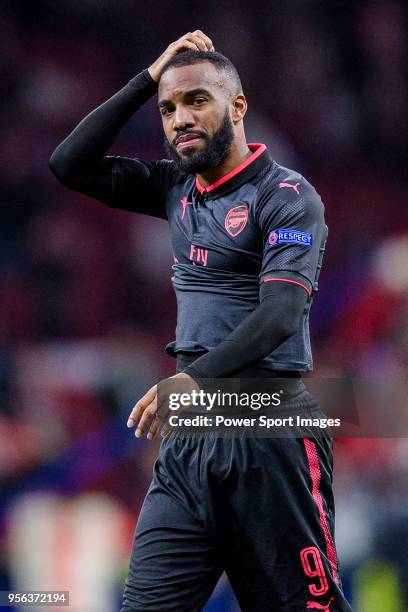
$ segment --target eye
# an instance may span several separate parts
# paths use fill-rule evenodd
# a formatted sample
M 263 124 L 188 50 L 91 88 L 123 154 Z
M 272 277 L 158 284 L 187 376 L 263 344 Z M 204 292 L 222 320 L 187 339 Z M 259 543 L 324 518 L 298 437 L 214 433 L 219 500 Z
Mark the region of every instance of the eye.
M 195 98 L 193 101 L 193 105 L 198 106 L 204 104 L 207 100 L 204 98 Z
M 173 111 L 168 107 L 161 107 L 160 109 L 160 113 L 162 116 L 166 116 L 170 114 Z

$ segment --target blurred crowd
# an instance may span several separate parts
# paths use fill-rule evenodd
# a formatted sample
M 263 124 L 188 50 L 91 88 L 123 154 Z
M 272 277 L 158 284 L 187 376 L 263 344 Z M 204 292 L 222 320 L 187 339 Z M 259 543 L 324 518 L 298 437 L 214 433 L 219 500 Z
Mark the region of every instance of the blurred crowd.
M 22 561 L 38 543 L 38 526 L 62 516 L 77 517 L 62 535 L 54 536 L 51 526 L 43 538 L 57 540 L 54 549 L 76 558 L 71 533 L 81 534 L 84 521 L 95 515 L 95 535 L 88 540 L 99 556 L 112 558 L 109 568 L 99 568 L 101 585 L 108 571 L 113 584 L 104 601 L 114 601 L 121 589 L 134 522 L 149 480 L 158 445 L 134 441 L 124 425 L 128 409 L 152 383 L 174 372 L 174 362 L 162 349 L 175 333 L 175 301 L 170 283 L 172 259 L 165 222 L 117 211 L 60 187 L 49 171 L 47 162 L 54 148 L 87 112 L 93 109 L 154 60 L 166 45 L 186 31 L 200 28 L 212 37 L 215 47 L 233 60 L 241 75 L 249 106 L 247 125 L 248 142 L 265 142 L 276 161 L 300 171 L 314 184 L 325 202 L 329 239 L 318 294 L 311 314 L 316 377 L 407 378 L 408 368 L 408 234 L 407 183 L 404 177 L 408 144 L 407 33 L 407 4 L 401 0 L 331 1 L 261 0 L 252 6 L 242 0 L 217 2 L 217 11 L 210 4 L 177 0 L 147 5 L 137 0 L 38 1 L 34 3 L 5 0 L 0 9 L 0 76 L 2 84 L 0 158 L 0 296 L 0 589 L 43 580 L 55 585 L 59 580 Z M 341 440 L 336 443 L 337 538 L 347 591 L 359 612 L 402 612 L 408 604 L 408 515 L 408 431 L 398 440 Z M 160 119 L 153 100 L 140 111 L 115 142 L 112 153 L 154 159 L 163 156 Z M 98 526 L 118 534 L 103 550 L 98 547 Z M 224 590 L 208 610 L 235 609 Z M 73 612 L 103 611 L 101 604 L 84 599 Z M 32 534 L 26 525 L 27 507 L 32 517 Z M 20 536 L 23 525 L 28 531 L 25 539 Z

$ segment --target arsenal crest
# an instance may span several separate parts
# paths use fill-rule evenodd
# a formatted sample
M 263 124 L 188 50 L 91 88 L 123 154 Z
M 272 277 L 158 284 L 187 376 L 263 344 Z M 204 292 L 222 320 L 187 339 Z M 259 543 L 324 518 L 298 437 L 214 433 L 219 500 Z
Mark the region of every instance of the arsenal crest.
M 247 223 L 248 219 L 248 208 L 246 204 L 241 204 L 241 205 L 231 208 L 228 212 L 225 219 L 225 228 L 229 235 L 235 237 L 243 231 Z

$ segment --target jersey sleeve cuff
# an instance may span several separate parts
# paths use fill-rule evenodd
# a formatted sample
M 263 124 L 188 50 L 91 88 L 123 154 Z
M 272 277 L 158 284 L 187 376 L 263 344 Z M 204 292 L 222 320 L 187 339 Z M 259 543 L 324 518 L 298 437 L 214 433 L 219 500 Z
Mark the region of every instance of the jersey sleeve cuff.
M 193 364 L 192 364 L 183 369 L 182 372 L 188 375 L 192 378 L 198 383 L 196 384 L 200 384 L 200 380 L 206 377 L 205 373 L 201 372 L 199 369 L 195 368 Z
M 260 282 L 284 282 L 291 283 L 297 285 L 301 287 L 305 290 L 309 297 L 312 295 L 313 288 L 312 284 L 309 279 L 299 273 L 294 272 L 290 271 L 272 271 L 263 275 Z
M 128 86 L 132 88 L 137 99 L 140 104 L 146 101 L 157 92 L 158 85 L 151 76 L 147 68 L 133 78 L 128 82 Z

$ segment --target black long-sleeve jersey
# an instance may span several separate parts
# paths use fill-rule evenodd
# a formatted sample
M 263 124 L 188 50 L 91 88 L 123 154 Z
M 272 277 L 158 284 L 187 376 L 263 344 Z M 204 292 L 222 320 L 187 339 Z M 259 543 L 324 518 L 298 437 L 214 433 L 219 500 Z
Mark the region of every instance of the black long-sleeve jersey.
M 284 283 L 301 287 L 308 295 L 298 329 L 256 365 L 279 371 L 305 371 L 313 369 L 309 330 L 309 312 L 316 291 L 327 237 L 327 227 L 324 220 L 324 207 L 318 193 L 303 176 L 276 163 L 262 144 L 248 145 L 252 154 L 239 166 L 212 185 L 204 188 L 196 177 L 181 172 L 173 161 L 161 160 L 150 163 L 136 159 L 99 155 L 110 146 L 109 138 L 94 143 L 82 140 L 81 123 L 73 133 L 77 167 L 68 171 L 70 186 L 112 207 L 145 214 L 168 220 L 174 259 L 172 279 L 177 298 L 178 314 L 175 340 L 167 346 L 168 353 L 175 355 L 180 352 L 201 353 L 214 349 L 238 327 L 259 304 L 260 283 Z M 145 72 L 133 80 L 135 91 L 123 90 L 123 97 L 134 95 L 138 105 L 150 97 L 156 88 Z M 121 113 L 116 107 L 117 129 L 133 114 L 135 107 L 129 110 L 129 102 L 124 100 Z M 85 180 L 80 163 L 82 149 L 87 170 Z M 95 150 L 95 168 L 89 171 L 90 153 Z M 60 150 L 58 167 L 64 164 Z M 104 120 L 102 106 L 98 122 Z

